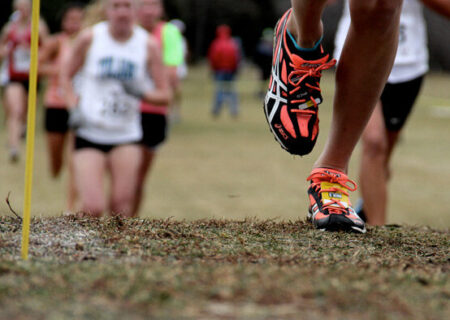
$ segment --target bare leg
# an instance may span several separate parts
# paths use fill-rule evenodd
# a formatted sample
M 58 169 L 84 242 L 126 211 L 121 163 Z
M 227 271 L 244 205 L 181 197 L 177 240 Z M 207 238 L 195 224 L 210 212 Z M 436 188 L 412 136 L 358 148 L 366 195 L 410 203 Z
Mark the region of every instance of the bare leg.
M 50 168 L 52 176 L 55 178 L 58 176 L 61 170 L 63 164 L 64 144 L 66 135 L 65 133 L 51 132 L 47 132 L 47 141 L 48 151 L 50 163 Z
M 7 121 L 8 141 L 8 145 L 10 148 L 18 151 L 23 128 L 23 121 L 26 111 L 26 103 L 25 105 L 26 92 L 22 85 L 17 83 L 8 84 L 5 90 L 5 102 L 8 109 L 6 113 L 8 117 Z
M 387 201 L 387 163 L 386 159 L 387 149 L 387 135 L 380 103 L 378 103 L 362 136 L 362 153 L 360 169 L 360 183 L 361 191 L 364 202 L 364 210 L 369 224 L 374 225 L 383 225 L 385 221 Z
M 76 179 L 77 190 L 81 201 L 81 209 L 84 214 L 96 217 L 100 217 L 104 211 L 106 207 L 105 193 L 103 188 L 105 172 L 107 163 L 105 154 L 97 150 L 87 148 L 79 150 L 74 153 L 74 171 Z
M 109 155 L 109 162 L 111 170 L 111 178 L 112 182 L 110 204 L 110 209 L 112 214 L 127 217 L 131 217 L 133 214 L 133 208 L 135 199 L 136 187 L 138 179 L 138 173 L 141 162 L 141 147 L 137 145 L 125 145 L 114 148 Z
M 299 45 L 304 48 L 312 48 L 321 37 L 323 32 L 323 28 L 321 19 L 322 13 L 328 0 L 291 0 L 293 12 L 288 22 L 288 28 L 292 35 L 296 38 Z
M 133 210 L 133 216 L 137 216 L 139 212 L 142 202 L 142 197 L 144 193 L 145 189 L 145 184 L 146 178 L 152 166 L 156 153 L 152 151 L 145 147 L 141 147 L 143 156 L 142 157 L 142 162 L 139 171 L 136 193 Z
M 380 96 L 392 66 L 395 56 L 398 39 L 399 18 L 401 10 L 402 0 L 351 0 L 350 7 L 352 18 L 352 23 L 343 50 L 336 74 L 336 90 L 332 125 L 325 148 L 314 167 L 327 167 L 337 169 L 346 172 L 351 155 L 358 140 Z
M 181 83 L 179 83 L 173 90 L 174 94 L 173 97 L 173 101 L 170 107 L 171 117 L 172 122 L 175 123 L 179 123 L 181 120 L 181 114 L 182 94 Z
M 68 140 L 69 140 L 67 151 L 68 185 L 67 210 L 71 212 L 75 211 L 75 207 L 77 198 L 77 192 L 75 180 L 74 163 L 74 136 L 72 132 L 69 132 Z
M 364 211 L 367 217 L 367 222 L 372 225 L 384 225 L 386 222 L 386 213 L 388 197 L 389 163 L 390 157 L 400 132 L 393 132 L 386 130 L 383 116 L 381 103 L 378 103 L 362 135 L 362 153 L 360 171 L 360 185 L 362 194 L 364 201 Z

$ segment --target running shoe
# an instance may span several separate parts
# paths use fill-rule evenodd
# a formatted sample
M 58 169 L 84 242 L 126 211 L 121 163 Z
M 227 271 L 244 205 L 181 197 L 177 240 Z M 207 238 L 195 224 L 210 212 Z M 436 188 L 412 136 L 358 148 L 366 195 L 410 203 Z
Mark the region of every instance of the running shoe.
M 348 178 L 344 173 L 336 170 L 324 168 L 316 168 L 311 173 L 307 180 L 311 182 L 308 192 L 310 203 L 308 218 L 312 221 L 313 225 L 318 229 L 332 231 L 342 230 L 345 231 L 352 231 L 362 233 L 366 232 L 365 224 L 352 207 L 349 197 L 349 191 L 355 191 L 357 188 L 356 183 Z
M 16 163 L 18 162 L 20 157 L 20 153 L 18 149 L 14 147 L 11 147 L 9 151 L 9 159 L 11 163 Z
M 283 148 L 292 154 L 299 155 L 305 155 L 311 152 L 317 140 L 319 129 L 318 107 L 323 101 L 320 86 L 321 71 L 332 68 L 336 64 L 336 60 L 329 60 L 329 54 L 325 54 L 320 41 L 313 49 L 300 49 L 287 29 L 287 22 L 292 11 L 290 9 L 278 22 L 274 33 L 274 46 L 271 79 L 264 103 L 265 115 L 272 133 Z

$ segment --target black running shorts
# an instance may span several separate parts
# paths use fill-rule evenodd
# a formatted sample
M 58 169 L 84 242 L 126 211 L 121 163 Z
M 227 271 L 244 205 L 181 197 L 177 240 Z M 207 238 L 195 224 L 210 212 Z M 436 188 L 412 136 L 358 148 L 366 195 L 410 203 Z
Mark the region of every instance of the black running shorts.
M 100 144 L 93 142 L 90 141 L 77 136 L 75 139 L 75 151 L 88 148 L 97 150 L 103 153 L 108 153 L 116 147 L 123 146 L 121 145 L 137 144 L 137 142 L 133 141 L 133 142 L 118 144 Z
M 10 84 L 19 84 L 23 87 L 26 92 L 28 92 L 29 88 L 29 80 L 28 80 L 10 79 L 7 85 Z
M 405 82 L 392 84 L 393 83 L 387 83 L 382 93 L 381 98 L 384 119 L 386 127 L 388 131 L 400 131 L 405 123 L 410 113 L 418 95 L 423 81 L 424 76 Z
M 7 84 L 20 84 L 28 94 L 29 86 L 29 81 L 27 78 L 26 80 L 20 79 L 9 79 L 8 83 L 5 84 L 5 87 L 9 85 Z M 39 79 L 38 78 L 37 87 L 37 91 L 39 91 L 40 87 Z
M 167 134 L 167 118 L 165 115 L 145 113 L 141 113 L 141 121 L 143 133 L 143 137 L 141 141 L 141 144 L 150 149 L 154 149 L 160 145 L 161 143 L 165 141 Z
M 69 129 L 68 125 L 69 113 L 67 109 L 63 108 L 57 108 L 47 107 L 45 110 L 45 129 L 47 132 L 60 133 L 66 133 Z

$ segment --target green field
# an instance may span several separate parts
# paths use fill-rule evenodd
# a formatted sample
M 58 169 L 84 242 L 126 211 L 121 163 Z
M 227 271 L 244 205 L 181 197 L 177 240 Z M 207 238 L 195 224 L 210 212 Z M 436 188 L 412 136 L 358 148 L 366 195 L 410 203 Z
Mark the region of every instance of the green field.
M 250 67 L 241 74 L 239 85 L 242 112 L 240 120 L 234 121 L 225 113 L 216 122 L 211 118 L 209 110 L 212 100 L 213 88 L 207 70 L 201 66 L 191 70 L 190 76 L 184 84 L 183 122 L 173 127 L 168 142 L 161 150 L 148 183 L 147 193 L 141 216 L 158 218 L 173 217 L 178 219 L 258 217 L 263 218 L 298 219 L 306 215 L 307 201 L 306 192 L 307 184 L 305 180 L 325 141 L 330 120 L 333 91 L 333 73 L 326 73 L 323 82 L 325 102 L 321 107 L 321 131 L 317 146 L 311 155 L 301 158 L 292 156 L 282 150 L 274 140 L 268 129 L 262 110 L 262 101 L 255 96 L 257 86 L 255 73 Z M 389 223 L 450 227 L 450 199 L 444 186 L 450 182 L 450 77 L 445 74 L 433 74 L 428 77 L 420 98 L 393 159 Z M 55 181 L 50 178 L 42 126 L 42 108 L 39 108 L 33 200 L 33 214 L 37 216 L 57 216 L 65 210 L 65 176 Z M 11 190 L 11 201 L 18 210 L 22 207 L 24 159 L 17 166 L 11 166 L 7 161 L 7 153 L 3 151 L 0 155 L 0 197 L 5 197 Z M 350 177 L 356 180 L 359 153 L 357 149 L 350 170 Z M 0 132 L 0 147 L 6 144 L 4 127 Z M 0 204 L 0 211 L 5 213 L 9 210 L 3 200 Z M 353 203 L 358 198 L 355 193 Z
M 49 177 L 40 115 L 37 136 L 29 262 L 20 261 L 21 223 L 10 212 L 5 201 L 0 203 L 0 319 L 252 319 L 450 319 L 450 268 L 449 213 L 450 201 L 445 188 L 450 178 L 450 79 L 448 75 L 433 74 L 428 77 L 421 97 L 394 157 L 388 227 L 369 228 L 366 235 L 316 231 L 305 219 L 307 204 L 305 179 L 325 140 L 331 112 L 330 103 L 333 92 L 332 73 L 327 73 L 323 80 L 326 101 L 321 110 L 321 133 L 316 150 L 308 158 L 293 157 L 281 150 L 269 132 L 262 111 L 262 102 L 256 98 L 255 72 L 249 68 L 242 74 L 239 83 L 242 107 L 241 117 L 236 122 L 226 114 L 214 121 L 209 112 L 212 96 L 212 87 L 205 67 L 194 68 L 184 86 L 183 122 L 172 127 L 170 139 L 161 151 L 151 175 L 140 219 L 123 220 L 118 218 L 88 219 L 64 214 L 66 175 L 54 182 Z M 9 164 L 6 152 L 0 154 L 0 197 L 6 197 L 9 191 L 12 206 L 20 213 L 22 205 L 24 160 L 17 167 Z M 349 175 L 355 178 L 359 153 L 357 149 Z M 0 145 L 6 143 L 3 129 L 0 133 Z

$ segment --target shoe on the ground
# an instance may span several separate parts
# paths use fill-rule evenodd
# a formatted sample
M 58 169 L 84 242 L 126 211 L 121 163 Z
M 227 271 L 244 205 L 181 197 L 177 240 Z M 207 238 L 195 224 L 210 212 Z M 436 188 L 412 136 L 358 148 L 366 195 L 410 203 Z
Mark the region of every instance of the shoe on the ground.
M 357 232 L 362 233 L 366 233 L 365 223 L 357 214 L 352 207 L 349 197 L 349 191 L 355 191 L 357 187 L 355 182 L 349 179 L 346 174 L 336 170 L 324 168 L 316 168 L 311 173 L 307 180 L 311 182 L 308 192 L 310 203 L 308 218 L 312 221 L 313 225 L 318 229 L 332 231 L 336 231 L 340 230 Z
M 336 64 L 336 60 L 329 61 L 329 54 L 325 54 L 320 42 L 312 50 L 305 49 L 301 50 L 297 47 L 292 36 L 287 30 L 287 22 L 292 10 L 289 10 L 279 21 L 275 29 L 272 71 L 269 87 L 265 97 L 264 106 L 265 115 L 272 133 L 283 148 L 292 154 L 299 155 L 305 155 L 311 152 L 317 140 L 319 129 L 318 106 L 323 102 L 320 86 L 321 71 L 332 68 Z
M 20 153 L 18 149 L 13 147 L 11 147 L 9 151 L 9 159 L 11 163 L 16 163 L 18 162 L 20 157 Z

